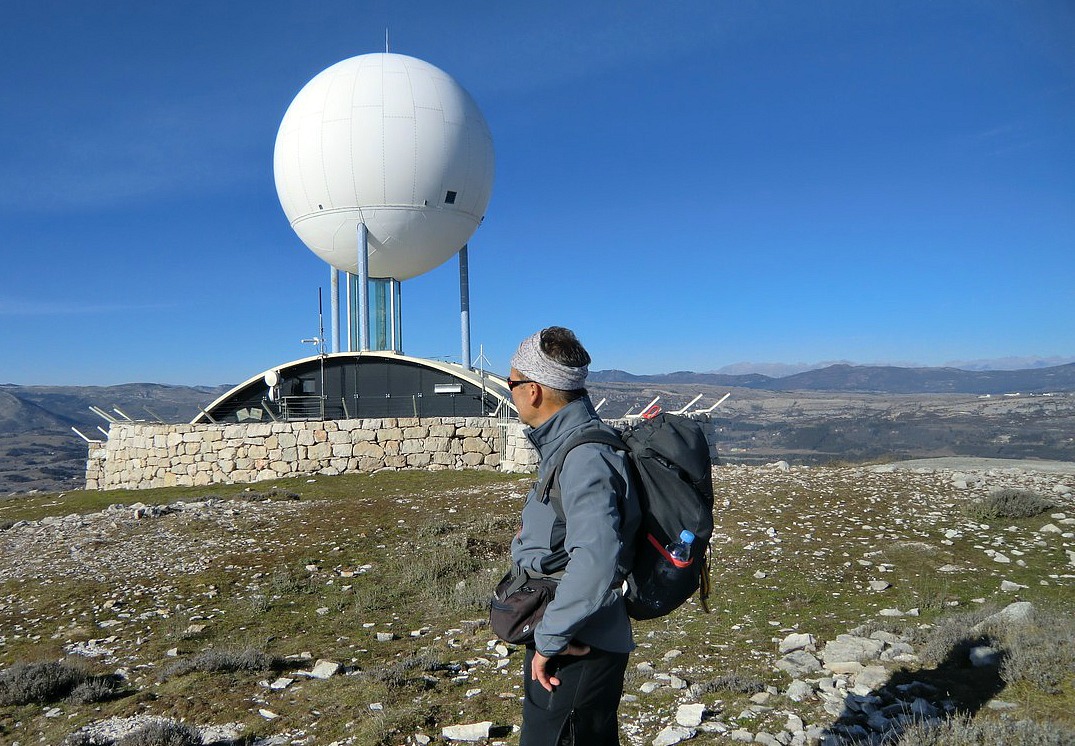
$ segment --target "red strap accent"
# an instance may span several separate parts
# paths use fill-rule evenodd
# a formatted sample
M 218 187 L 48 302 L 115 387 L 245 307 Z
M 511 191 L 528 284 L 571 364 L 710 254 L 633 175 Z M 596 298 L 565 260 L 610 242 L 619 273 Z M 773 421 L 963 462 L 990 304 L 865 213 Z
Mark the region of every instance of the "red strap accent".
M 693 562 L 693 558 L 683 561 L 675 559 L 664 546 L 660 544 L 659 540 L 651 534 L 646 534 L 649 541 L 658 551 L 662 556 L 676 567 L 679 568 L 688 568 Z

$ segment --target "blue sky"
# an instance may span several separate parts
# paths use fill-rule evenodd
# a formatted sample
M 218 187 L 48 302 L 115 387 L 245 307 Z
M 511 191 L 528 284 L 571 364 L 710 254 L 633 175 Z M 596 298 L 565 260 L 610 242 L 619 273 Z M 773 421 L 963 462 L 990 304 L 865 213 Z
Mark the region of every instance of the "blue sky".
M 388 27 L 392 51 L 419 57 L 447 71 L 473 95 L 489 123 L 498 156 L 496 182 L 485 221 L 470 242 L 472 345 L 503 371 L 518 339 L 550 323 L 574 327 L 591 352 L 595 367 L 643 373 L 716 369 L 740 361 L 934 364 L 1015 356 L 1075 359 L 1075 8 L 1070 2 L 623 2 L 536 4 L 488 2 L 44 2 L 7 5 L 0 31 L 0 384 L 234 383 L 312 351 L 299 340 L 317 334 L 317 287 L 328 289 L 328 269 L 292 232 L 278 203 L 272 176 L 273 142 L 286 106 L 310 77 L 343 58 L 383 50 Z M 454 260 L 403 285 L 404 351 L 415 356 L 459 358 L 458 268 Z

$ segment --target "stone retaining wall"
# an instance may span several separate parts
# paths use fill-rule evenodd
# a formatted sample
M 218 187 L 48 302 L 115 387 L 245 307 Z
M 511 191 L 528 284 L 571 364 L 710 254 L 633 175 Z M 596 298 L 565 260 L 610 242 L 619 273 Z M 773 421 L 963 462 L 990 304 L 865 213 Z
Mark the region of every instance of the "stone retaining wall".
M 453 469 L 474 468 L 519 473 L 535 471 L 538 460 L 518 421 L 499 421 L 492 418 L 470 417 L 462 418 L 399 418 L 236 424 L 156 424 L 137 422 L 111 424 L 107 442 L 90 444 L 86 475 L 86 489 L 139 489 L 169 486 L 196 486 L 222 482 L 245 483 L 299 475 L 371 472 L 388 468 Z M 626 423 L 612 422 L 620 428 Z
M 212 425 L 129 423 L 112 423 L 106 443 L 91 445 L 87 467 L 87 489 L 138 489 L 177 485 L 187 486 L 226 482 L 253 482 L 289 476 L 375 471 L 387 468 L 453 469 L 478 468 L 529 471 L 535 459 L 520 447 L 521 424 L 501 423 L 486 417 L 413 419 L 398 418 Z M 512 444 L 510 457 L 504 459 L 501 444 Z M 519 432 L 501 437 L 501 430 Z

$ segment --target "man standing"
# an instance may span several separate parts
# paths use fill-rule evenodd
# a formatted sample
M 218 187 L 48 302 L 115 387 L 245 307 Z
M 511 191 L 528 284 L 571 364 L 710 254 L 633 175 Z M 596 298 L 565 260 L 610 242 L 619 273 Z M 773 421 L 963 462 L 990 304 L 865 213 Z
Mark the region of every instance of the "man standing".
M 617 714 L 629 652 L 634 648 L 631 625 L 619 587 L 632 560 L 633 540 L 641 516 L 626 454 L 605 444 L 584 443 L 569 451 L 558 475 L 564 516 L 561 520 L 546 496 L 530 490 L 522 514 L 522 527 L 511 546 L 513 563 L 535 575 L 563 571 L 555 596 L 535 630 L 533 646 L 528 646 L 524 666 L 524 701 L 521 746 L 613 746 L 619 744 Z M 540 456 L 539 481 L 559 457 L 561 449 L 575 433 L 588 428 L 605 428 L 588 398 L 585 386 L 590 356 L 570 329 L 550 326 L 524 340 L 510 361 L 509 388 L 521 421 L 530 427 L 528 437 Z

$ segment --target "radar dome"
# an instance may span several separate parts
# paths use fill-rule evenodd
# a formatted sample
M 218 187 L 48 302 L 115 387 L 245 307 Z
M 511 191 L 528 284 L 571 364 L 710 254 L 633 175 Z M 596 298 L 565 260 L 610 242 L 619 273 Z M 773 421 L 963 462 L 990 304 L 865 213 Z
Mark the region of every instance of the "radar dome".
M 406 55 L 379 53 L 348 58 L 319 73 L 302 88 L 285 113 L 276 140 L 274 156 L 275 183 L 283 210 L 297 236 L 318 256 L 341 271 L 357 273 L 357 225 L 365 222 L 368 232 L 369 276 L 406 280 L 438 267 L 466 244 L 482 220 L 491 195 L 494 173 L 494 152 L 489 128 L 473 99 L 453 78 L 433 65 Z

